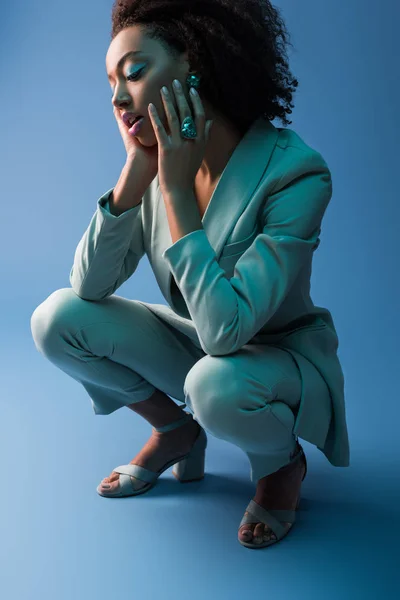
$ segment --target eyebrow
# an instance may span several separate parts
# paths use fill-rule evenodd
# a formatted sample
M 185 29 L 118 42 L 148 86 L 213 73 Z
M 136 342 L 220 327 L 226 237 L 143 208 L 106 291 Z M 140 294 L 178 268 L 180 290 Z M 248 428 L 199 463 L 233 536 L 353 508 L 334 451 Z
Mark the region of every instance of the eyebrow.
M 118 61 L 116 70 L 118 70 L 126 61 L 129 56 L 139 55 L 140 54 L 145 54 L 141 51 L 129 51 L 123 55 Z M 108 75 L 108 79 L 111 79 L 111 75 Z

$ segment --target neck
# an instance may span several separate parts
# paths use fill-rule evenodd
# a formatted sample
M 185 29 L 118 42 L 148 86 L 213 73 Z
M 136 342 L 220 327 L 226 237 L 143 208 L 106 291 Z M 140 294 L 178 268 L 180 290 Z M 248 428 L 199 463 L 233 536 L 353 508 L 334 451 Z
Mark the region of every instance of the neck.
M 240 133 L 224 120 L 218 117 L 213 123 L 201 166 L 196 176 L 196 181 L 209 185 L 213 185 L 220 177 L 235 149 L 243 137 Z M 207 120 L 214 117 L 207 115 Z

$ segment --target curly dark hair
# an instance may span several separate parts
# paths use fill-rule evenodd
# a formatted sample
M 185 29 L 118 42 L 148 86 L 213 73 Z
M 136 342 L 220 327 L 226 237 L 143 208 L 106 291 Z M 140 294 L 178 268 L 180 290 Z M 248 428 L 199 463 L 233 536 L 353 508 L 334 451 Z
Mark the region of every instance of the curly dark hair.
M 147 36 L 160 42 L 171 57 L 177 59 L 180 54 L 187 51 L 190 69 L 201 76 L 201 92 L 211 105 L 243 133 L 260 116 L 271 121 L 277 117 L 285 125 L 293 123 L 285 117 L 292 112 L 292 95 L 299 82 L 290 73 L 285 46 L 291 45 L 286 27 L 279 10 L 267 0 L 115 0 L 112 10 L 111 40 L 122 30 L 133 25 L 139 25 Z

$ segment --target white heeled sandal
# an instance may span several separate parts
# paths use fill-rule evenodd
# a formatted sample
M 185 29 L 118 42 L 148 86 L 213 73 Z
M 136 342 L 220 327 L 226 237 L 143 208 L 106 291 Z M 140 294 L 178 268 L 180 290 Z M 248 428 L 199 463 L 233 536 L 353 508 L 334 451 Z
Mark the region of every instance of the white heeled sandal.
M 205 452 L 207 445 L 207 437 L 204 430 L 201 426 L 199 433 L 190 452 L 180 458 L 171 460 L 162 467 L 159 471 L 155 472 L 133 464 L 123 465 L 116 468 L 113 471 L 120 474 L 119 481 L 119 487 L 116 492 L 107 494 L 100 484 L 97 488 L 98 495 L 110 498 L 132 496 L 142 494 L 150 490 L 156 483 L 160 475 L 174 464 L 175 468 L 172 473 L 176 479 L 182 483 L 200 480 L 204 478 L 205 466 Z M 170 424 L 160 428 L 153 428 L 158 432 L 163 432 L 170 431 L 183 425 L 193 418 L 192 414 L 185 412 L 185 416 L 178 420 Z M 148 484 L 139 489 L 135 490 L 132 485 L 131 476 Z

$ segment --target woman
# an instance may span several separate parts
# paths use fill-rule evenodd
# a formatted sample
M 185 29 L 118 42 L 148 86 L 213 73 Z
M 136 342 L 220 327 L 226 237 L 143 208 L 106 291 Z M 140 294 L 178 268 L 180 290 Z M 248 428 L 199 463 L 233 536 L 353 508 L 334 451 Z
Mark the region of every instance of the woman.
M 114 113 L 128 156 L 117 185 L 101 197 L 91 222 L 77 248 L 70 278 L 72 288 L 57 290 L 36 309 L 30 322 L 37 350 L 86 388 L 96 414 L 109 414 L 125 405 L 153 425 L 152 437 L 128 465 L 117 467 L 96 489 L 104 497 L 135 495 L 148 491 L 167 468 L 176 464 L 173 474 L 182 482 L 203 478 L 207 432 L 241 447 L 250 460 L 252 481 L 258 486 L 239 526 L 238 541 L 247 548 L 261 548 L 281 540 L 293 525 L 307 464 L 298 436 L 317 446 L 334 466 L 349 466 L 349 448 L 345 415 L 342 371 L 337 355 L 338 339 L 329 310 L 314 305 L 309 295 L 312 257 L 318 245 L 322 219 L 332 194 L 331 174 L 323 158 L 292 130 L 274 127 L 270 121 L 277 117 L 286 125 L 297 81 L 291 76 L 285 54 L 287 34 L 277 9 L 265 0 L 212 0 L 201 2 L 182 0 L 140 0 L 114 3 L 112 39 L 106 58 L 106 70 L 113 94 Z M 145 252 L 168 306 L 128 300 L 114 293 L 132 275 Z M 182 84 L 178 90 L 171 83 L 176 80 Z M 169 396 L 184 404 L 180 407 Z

